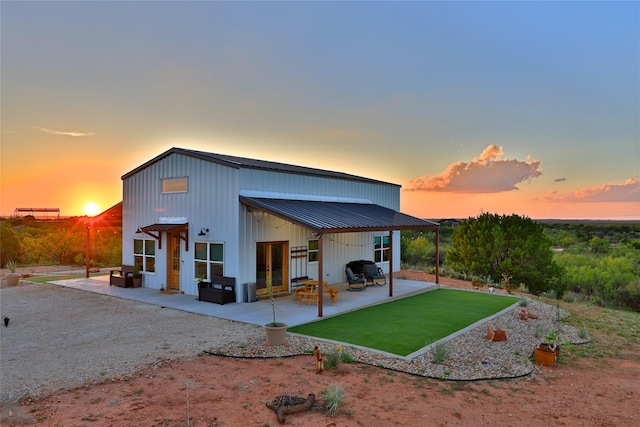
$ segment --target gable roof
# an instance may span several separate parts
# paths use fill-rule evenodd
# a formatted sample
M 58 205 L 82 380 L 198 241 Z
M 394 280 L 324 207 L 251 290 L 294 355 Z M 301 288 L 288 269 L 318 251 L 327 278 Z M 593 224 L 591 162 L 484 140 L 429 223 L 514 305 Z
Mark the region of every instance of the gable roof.
M 223 165 L 229 167 L 239 169 L 255 169 L 295 174 L 364 182 L 390 185 L 400 187 L 400 185 L 372 179 L 340 172 L 326 170 L 294 165 L 263 160 L 246 158 L 222 154 L 199 151 L 174 147 L 148 161 L 122 176 L 123 180 L 128 178 L 146 168 L 173 154 L 177 154 L 195 158 Z
M 267 212 L 271 214 L 320 233 L 326 232 L 335 233 L 376 231 L 407 230 L 435 230 L 439 228 L 439 223 L 423 220 L 379 205 L 372 204 L 280 199 L 255 198 L 240 196 L 241 203 Z

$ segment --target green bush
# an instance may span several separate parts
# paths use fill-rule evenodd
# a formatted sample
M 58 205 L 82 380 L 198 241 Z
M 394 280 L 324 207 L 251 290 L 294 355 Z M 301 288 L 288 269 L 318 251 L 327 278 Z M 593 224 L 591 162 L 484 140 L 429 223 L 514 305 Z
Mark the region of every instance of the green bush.
M 329 353 L 325 356 L 323 363 L 324 369 L 327 370 L 338 367 L 341 361 L 341 353 L 338 349 L 334 349 Z
M 621 305 L 630 309 L 637 312 L 640 312 L 640 282 L 636 281 L 628 284 L 622 287 L 617 290 L 617 297 Z
M 527 287 L 532 293 L 538 294 L 554 288 L 553 285 L 561 285 L 556 279 L 562 276 L 562 269 L 553 259 L 552 242 L 546 235 L 543 226 L 528 218 L 523 218 L 517 215 L 504 216 L 486 213 L 460 223 L 452 235 L 451 246 L 446 256 L 447 267 L 462 272 L 470 276 L 489 276 L 493 282 L 502 282 L 510 292 L 513 291 L 519 283 L 526 283 Z M 560 286 L 555 286 L 557 292 L 562 293 L 563 289 Z M 504 281 L 504 276 L 510 280 Z M 512 289 L 511 284 L 516 284 Z

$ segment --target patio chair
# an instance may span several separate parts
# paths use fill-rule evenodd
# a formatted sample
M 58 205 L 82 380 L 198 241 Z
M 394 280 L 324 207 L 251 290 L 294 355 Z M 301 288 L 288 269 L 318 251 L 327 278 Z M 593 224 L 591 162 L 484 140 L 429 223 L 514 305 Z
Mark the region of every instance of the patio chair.
M 134 267 L 127 265 L 122 265 L 121 270 L 111 270 L 110 273 L 109 286 L 114 286 L 127 288 L 134 287 L 133 281 L 134 277 Z
M 362 276 L 358 276 L 354 274 L 351 268 L 346 268 L 345 272 L 346 272 L 348 282 L 348 286 L 347 290 L 352 291 L 360 291 L 366 289 L 366 278 Z
M 387 284 L 386 277 L 381 269 L 374 264 L 363 264 L 364 275 L 367 282 L 371 282 L 371 285 L 375 284 L 383 286 Z

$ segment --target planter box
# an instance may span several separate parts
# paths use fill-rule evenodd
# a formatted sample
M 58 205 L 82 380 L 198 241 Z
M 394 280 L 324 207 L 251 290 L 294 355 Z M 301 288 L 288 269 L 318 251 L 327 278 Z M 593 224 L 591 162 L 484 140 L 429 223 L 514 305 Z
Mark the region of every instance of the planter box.
M 14 286 L 18 285 L 21 275 L 17 273 L 10 273 L 6 275 L 7 286 Z
M 199 296 L 198 300 L 201 301 L 223 304 L 234 302 L 236 302 L 235 285 L 235 278 L 220 276 L 214 276 L 211 283 L 207 282 L 203 282 L 199 283 L 198 287 Z

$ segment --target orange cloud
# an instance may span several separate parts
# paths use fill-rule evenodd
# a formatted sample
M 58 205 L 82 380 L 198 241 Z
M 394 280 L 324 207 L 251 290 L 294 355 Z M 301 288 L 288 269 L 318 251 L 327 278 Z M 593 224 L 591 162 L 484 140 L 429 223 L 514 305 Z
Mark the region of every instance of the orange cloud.
M 516 184 L 541 176 L 543 172 L 539 169 L 540 161 L 527 159 L 523 161 L 499 157 L 504 155 L 503 147 L 499 147 L 492 143 L 484 149 L 479 158 L 475 158 L 469 162 L 460 162 L 452 164 L 443 172 L 435 176 L 427 175 L 408 181 L 406 191 L 428 191 L 466 193 L 493 193 L 517 190 Z
M 546 194 L 543 198 L 544 201 L 553 202 L 640 202 L 640 180 L 634 179 L 628 179 L 622 184 L 605 184 L 591 187 L 564 194 L 560 194 L 556 191 L 552 191 Z

